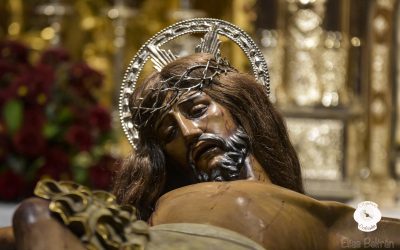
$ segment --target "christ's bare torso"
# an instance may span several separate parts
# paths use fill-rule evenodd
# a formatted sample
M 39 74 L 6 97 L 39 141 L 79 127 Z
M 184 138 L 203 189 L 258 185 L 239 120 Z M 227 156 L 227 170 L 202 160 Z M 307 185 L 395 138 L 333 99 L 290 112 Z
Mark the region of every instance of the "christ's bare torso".
M 192 185 L 174 190 L 164 195 L 158 200 L 155 211 L 150 218 L 150 235 L 146 249 L 175 249 L 172 244 L 178 244 L 181 249 L 206 249 L 217 246 L 221 249 L 233 249 L 233 241 L 228 239 L 233 235 L 223 229 L 227 229 L 239 233 L 236 238 L 240 242 L 244 242 L 246 238 L 241 239 L 240 234 L 252 240 L 266 249 L 332 249 L 400 249 L 400 238 L 397 234 L 400 230 L 400 220 L 384 218 L 379 222 L 377 230 L 367 233 L 358 230 L 357 225 L 353 218 L 354 209 L 341 203 L 333 202 L 322 202 L 278 186 L 266 183 L 251 181 L 235 181 L 231 182 L 211 182 Z M 83 249 L 84 247 L 77 237 L 70 233 L 66 227 L 50 216 L 47 201 L 38 198 L 25 201 L 17 211 L 14 220 L 15 243 L 8 242 L 9 249 L 15 249 L 11 246 L 16 243 L 17 249 Z M 260 249 L 249 241 L 245 248 L 241 243 L 237 249 Z M 220 235 L 227 235 L 224 240 L 220 240 Z M 7 246 L 2 244 L 0 239 L 0 246 Z M 212 225 L 208 227 L 200 225 Z
M 357 230 L 357 223 L 353 218 L 354 209 L 338 202 L 322 202 L 292 191 L 271 184 L 249 181 L 233 181 L 235 182 L 203 183 L 194 185 L 175 190 L 161 197 L 157 204 L 155 213 L 152 215 L 150 223 L 154 225 L 168 223 L 178 223 L 183 222 L 209 224 L 229 229 L 240 233 L 259 243 L 267 249 L 344 249 L 350 247 L 354 249 L 367 248 L 371 249 L 369 241 L 384 242 L 393 249 L 400 249 L 400 238 L 398 234 L 400 230 L 400 220 L 384 218 L 378 223 L 378 230 L 368 233 Z

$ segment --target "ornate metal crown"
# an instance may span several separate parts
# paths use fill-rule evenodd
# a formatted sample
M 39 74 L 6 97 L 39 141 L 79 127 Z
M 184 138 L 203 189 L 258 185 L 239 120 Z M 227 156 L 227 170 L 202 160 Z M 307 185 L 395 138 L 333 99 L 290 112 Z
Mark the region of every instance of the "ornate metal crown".
M 121 88 L 119 102 L 119 110 L 122 127 L 131 145 L 135 148 L 139 138 L 137 128 L 133 122 L 132 112 L 130 110 L 130 98 L 134 91 L 140 73 L 148 59 L 151 58 L 154 68 L 159 72 L 165 66 L 178 58 L 169 50 L 160 49 L 162 45 L 185 34 L 200 33 L 206 33 L 199 44 L 195 49 L 195 53 L 212 53 L 217 61 L 221 60 L 220 49 L 219 50 L 220 42 L 217 35 L 223 35 L 236 43 L 241 48 L 248 58 L 251 64 L 253 73 L 255 77 L 265 88 L 268 94 L 270 93 L 269 80 L 269 72 L 263 55 L 249 35 L 236 26 L 228 22 L 216 19 L 204 18 L 200 18 L 182 21 L 163 29 L 147 41 L 140 49 L 130 63 L 126 71 Z

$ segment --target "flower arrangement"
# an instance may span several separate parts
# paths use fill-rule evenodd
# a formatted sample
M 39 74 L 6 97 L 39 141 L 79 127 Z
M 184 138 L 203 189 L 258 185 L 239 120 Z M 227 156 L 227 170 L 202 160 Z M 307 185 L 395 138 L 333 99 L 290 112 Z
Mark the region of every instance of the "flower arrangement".
M 49 177 L 58 180 L 72 180 L 96 188 L 107 189 L 111 181 L 111 172 L 116 160 L 104 150 L 104 146 L 112 140 L 110 112 L 98 102 L 94 94 L 102 85 L 103 77 L 100 73 L 83 62 L 73 62 L 67 52 L 60 48 L 52 48 L 41 53 L 40 58 L 35 62 L 30 61 L 31 52 L 29 48 L 15 41 L 2 41 L 0 45 L 0 194 L 0 200 L 17 200 L 30 195 L 36 182 L 42 178 Z

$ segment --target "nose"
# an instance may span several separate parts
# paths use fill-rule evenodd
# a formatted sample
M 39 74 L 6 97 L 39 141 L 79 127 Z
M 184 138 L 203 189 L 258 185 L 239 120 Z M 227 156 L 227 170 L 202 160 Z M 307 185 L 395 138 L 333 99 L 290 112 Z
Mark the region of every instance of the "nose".
M 194 121 L 185 117 L 183 114 L 179 113 L 178 112 L 175 116 L 176 122 L 184 139 L 185 139 L 186 144 L 188 145 L 193 142 L 193 140 L 199 137 L 203 132 L 197 123 Z

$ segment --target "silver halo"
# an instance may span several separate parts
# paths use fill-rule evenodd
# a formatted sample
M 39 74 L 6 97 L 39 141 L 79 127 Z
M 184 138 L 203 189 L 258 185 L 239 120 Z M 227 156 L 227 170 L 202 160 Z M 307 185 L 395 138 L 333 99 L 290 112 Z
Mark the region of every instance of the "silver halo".
M 241 48 L 248 58 L 251 64 L 254 76 L 265 88 L 268 96 L 270 92 L 269 79 L 269 74 L 266 62 L 263 55 L 255 43 L 248 34 L 238 27 L 228 22 L 222 20 L 209 18 L 196 18 L 179 22 L 168 27 L 160 31 L 147 41 L 139 50 L 130 63 L 125 73 L 121 87 L 119 101 L 119 111 L 122 128 L 130 143 L 135 149 L 139 138 L 137 130 L 132 121 L 132 115 L 129 109 L 130 97 L 134 92 L 139 75 L 145 64 L 150 57 L 150 53 L 147 48 L 148 45 L 160 46 L 185 34 L 200 33 L 207 33 L 213 26 L 218 25 L 218 34 L 226 37 L 235 42 Z

